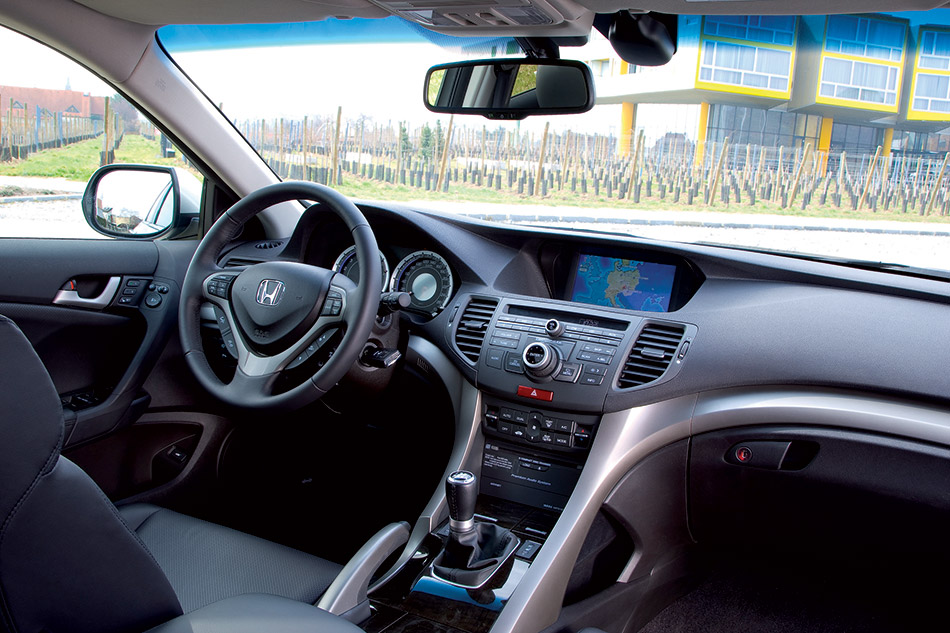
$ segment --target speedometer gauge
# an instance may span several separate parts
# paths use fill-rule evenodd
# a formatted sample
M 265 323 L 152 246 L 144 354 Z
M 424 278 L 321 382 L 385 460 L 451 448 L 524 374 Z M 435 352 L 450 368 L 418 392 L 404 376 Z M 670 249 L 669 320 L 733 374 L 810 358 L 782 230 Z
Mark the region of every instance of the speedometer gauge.
M 356 255 L 356 246 L 350 246 L 338 256 L 333 265 L 333 270 L 343 274 L 355 283 L 359 283 L 359 264 Z M 382 283 L 381 288 L 383 293 L 387 291 L 390 274 L 390 269 L 387 261 L 381 252 L 380 256 L 382 271 Z
M 419 251 L 411 254 L 398 263 L 392 276 L 390 287 L 392 291 L 407 292 L 411 297 L 410 310 L 427 313 L 434 316 L 444 309 L 451 297 L 453 286 L 452 274 L 448 264 L 440 255 L 431 251 Z

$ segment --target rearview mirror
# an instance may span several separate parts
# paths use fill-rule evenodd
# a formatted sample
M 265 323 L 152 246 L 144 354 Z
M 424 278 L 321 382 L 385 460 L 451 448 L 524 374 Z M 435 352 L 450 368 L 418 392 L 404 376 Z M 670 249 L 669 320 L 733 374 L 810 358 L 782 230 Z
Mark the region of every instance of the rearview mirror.
M 87 185 L 82 201 L 83 213 L 88 224 L 99 233 L 115 237 L 152 239 L 156 237 L 182 237 L 191 232 L 198 217 L 202 184 L 196 177 L 180 167 L 147 165 L 113 164 L 102 167 L 95 172 Z
M 594 87 L 590 69 L 580 61 L 552 59 L 494 59 L 455 63 L 435 66 L 427 72 L 424 90 L 424 103 L 430 111 L 442 113 L 480 114 L 490 119 L 517 120 L 530 115 L 570 114 L 586 112 L 594 106 Z

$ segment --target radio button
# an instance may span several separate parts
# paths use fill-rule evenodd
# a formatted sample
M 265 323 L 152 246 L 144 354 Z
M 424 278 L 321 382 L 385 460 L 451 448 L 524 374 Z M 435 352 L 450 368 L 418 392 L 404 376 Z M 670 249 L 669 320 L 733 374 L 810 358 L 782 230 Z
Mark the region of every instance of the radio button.
M 520 341 L 516 339 L 502 338 L 498 338 L 497 336 L 493 336 L 490 340 L 490 344 L 500 347 L 511 349 L 516 349 Z
M 555 381 L 568 382 L 572 383 L 576 381 L 583 367 L 584 366 L 578 363 L 563 363 L 560 371 L 554 378 Z
M 522 374 L 524 371 L 524 367 L 522 362 L 521 355 L 516 352 L 507 352 L 505 363 L 505 370 L 512 373 Z
M 592 365 L 587 365 L 584 371 L 584 375 L 605 376 L 607 369 L 607 367 L 600 365 L 594 364 L 590 364 Z
M 585 385 L 597 386 L 602 384 L 604 377 L 586 374 L 581 377 L 580 384 Z
M 498 369 L 502 368 L 504 363 L 505 351 L 497 348 L 489 348 L 486 355 L 486 366 Z

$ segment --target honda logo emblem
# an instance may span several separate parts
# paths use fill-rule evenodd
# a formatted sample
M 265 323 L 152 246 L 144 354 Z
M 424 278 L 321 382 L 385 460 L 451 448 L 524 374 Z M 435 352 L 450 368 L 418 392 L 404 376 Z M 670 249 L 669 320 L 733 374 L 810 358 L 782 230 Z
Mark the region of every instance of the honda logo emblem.
M 285 287 L 282 281 L 270 279 L 265 279 L 261 281 L 256 294 L 256 299 L 257 303 L 267 306 L 276 306 L 280 301 Z

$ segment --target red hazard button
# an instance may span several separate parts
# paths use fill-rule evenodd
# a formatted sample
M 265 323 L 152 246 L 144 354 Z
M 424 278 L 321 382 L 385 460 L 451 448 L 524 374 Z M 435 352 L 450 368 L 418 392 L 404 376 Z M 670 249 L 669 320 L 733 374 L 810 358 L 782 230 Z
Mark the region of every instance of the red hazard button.
M 517 395 L 524 397 L 536 399 L 544 401 L 553 401 L 553 391 L 543 390 L 528 386 L 519 385 L 517 389 Z

